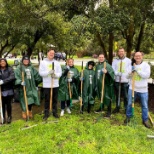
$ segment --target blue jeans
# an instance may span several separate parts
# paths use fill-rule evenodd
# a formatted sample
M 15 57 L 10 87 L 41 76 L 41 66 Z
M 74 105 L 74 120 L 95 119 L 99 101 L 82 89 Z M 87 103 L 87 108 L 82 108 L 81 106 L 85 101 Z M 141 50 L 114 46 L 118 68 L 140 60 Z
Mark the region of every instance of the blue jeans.
M 134 102 L 136 98 L 140 98 L 139 99 L 141 103 L 142 111 L 142 118 L 143 122 L 148 120 L 148 92 L 144 93 L 136 92 L 134 92 Z M 128 103 L 126 112 L 126 116 L 129 118 L 132 117 L 132 91 L 130 88 L 128 91 Z

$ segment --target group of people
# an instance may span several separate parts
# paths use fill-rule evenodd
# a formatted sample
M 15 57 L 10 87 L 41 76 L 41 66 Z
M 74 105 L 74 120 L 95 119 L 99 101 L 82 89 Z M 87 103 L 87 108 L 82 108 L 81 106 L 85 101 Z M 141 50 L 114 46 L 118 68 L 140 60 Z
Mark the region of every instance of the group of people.
M 46 120 L 50 115 L 51 112 L 55 118 L 59 118 L 57 106 L 59 101 L 61 104 L 61 111 L 60 116 L 64 116 L 65 112 L 65 108 L 68 113 L 71 114 L 72 99 L 79 99 L 80 103 L 81 112 L 82 114 L 86 107 L 88 113 L 90 113 L 91 109 L 95 102 L 96 96 L 100 102 L 100 107 L 95 111 L 96 113 L 104 111 L 105 106 L 107 106 L 107 112 L 105 116 L 110 117 L 112 112 L 112 114 L 120 112 L 121 105 L 121 97 L 123 97 L 126 116 L 124 123 L 129 123 L 132 116 L 133 116 L 132 109 L 132 99 L 139 98 L 141 103 L 142 111 L 142 120 L 145 127 L 149 128 L 148 121 L 148 79 L 150 76 L 150 66 L 145 62 L 143 62 L 143 52 L 135 52 L 132 60 L 126 57 L 124 48 L 119 48 L 118 53 L 118 57 L 113 60 L 112 65 L 109 64 L 105 58 L 104 54 L 100 54 L 98 57 L 98 62 L 90 61 L 88 62 L 83 70 L 83 67 L 80 73 L 74 65 L 74 60 L 70 58 L 66 61 L 66 66 L 61 66 L 59 62 L 54 59 L 55 50 L 49 50 L 47 53 L 47 58 L 40 61 L 39 70 L 38 72 L 31 64 L 29 56 L 23 56 L 21 63 L 14 72 L 8 65 L 5 58 L 0 59 L 0 82 L 2 97 L 2 105 L 4 122 L 10 123 L 12 118 L 12 112 L 11 101 L 13 97 L 13 92 L 14 86 L 18 87 L 20 95 L 19 95 L 22 111 L 22 115 L 23 119 L 29 118 L 33 118 L 32 109 L 33 104 L 40 105 L 40 101 L 38 96 L 38 92 L 37 88 L 40 83 L 43 82 L 44 101 L 44 114 L 43 119 Z M 116 108 L 112 111 L 111 105 L 114 100 L 116 101 Z M 132 92 L 133 91 L 134 95 L 132 98 Z M 6 115 L 5 111 L 7 111 L 7 120 Z

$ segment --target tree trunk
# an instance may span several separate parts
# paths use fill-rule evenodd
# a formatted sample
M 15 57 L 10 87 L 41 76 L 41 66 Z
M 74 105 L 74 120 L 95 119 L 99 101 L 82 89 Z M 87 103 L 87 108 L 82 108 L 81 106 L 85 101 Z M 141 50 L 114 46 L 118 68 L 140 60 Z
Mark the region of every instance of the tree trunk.
M 96 36 L 100 45 L 102 48 L 104 54 L 107 59 L 108 59 L 108 56 L 106 51 L 105 46 L 100 34 L 98 33 L 97 32 Z
M 1 58 L 3 53 L 3 52 L 5 48 L 9 45 L 8 39 L 7 39 L 4 44 L 3 46 L 1 42 L 0 56 Z M 6 57 L 8 54 L 7 52 Z
M 135 33 L 134 30 L 134 22 L 133 19 L 129 26 L 128 30 L 128 34 L 126 34 L 126 38 L 127 48 L 127 57 L 131 58 L 129 57 L 131 57 L 131 53 L 133 45 L 133 38 Z
M 109 64 L 112 64 L 113 56 L 113 47 L 114 37 L 113 33 L 110 33 L 109 36 L 109 51 L 108 60 Z
M 42 36 L 44 34 L 44 30 L 41 31 L 37 30 L 34 36 L 34 39 L 32 43 L 31 44 L 30 46 L 29 44 L 27 51 L 27 55 L 30 57 L 32 54 L 34 48 L 36 44 Z
M 12 45 L 12 47 L 8 50 L 6 55 L 3 57 L 6 58 L 9 53 L 13 50 L 16 45 Z
M 130 58 L 131 58 L 132 45 L 132 41 L 129 37 L 126 41 L 127 45 L 127 57 Z
M 136 51 L 139 51 L 140 49 L 141 44 L 143 37 L 143 35 L 145 27 L 145 22 L 143 22 L 141 26 L 138 38 L 136 47 Z

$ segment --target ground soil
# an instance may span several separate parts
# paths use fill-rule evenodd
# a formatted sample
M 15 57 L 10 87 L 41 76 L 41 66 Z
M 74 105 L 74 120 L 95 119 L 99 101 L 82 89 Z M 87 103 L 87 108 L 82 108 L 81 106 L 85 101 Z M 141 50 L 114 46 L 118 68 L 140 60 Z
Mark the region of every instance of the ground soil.
M 154 84 L 149 84 L 148 88 L 149 86 L 149 109 L 153 114 L 154 112 Z
M 20 105 L 20 103 L 15 103 L 17 102 L 13 103 L 12 104 L 12 115 L 13 119 L 12 119 L 13 121 L 16 120 L 22 119 L 22 111 Z M 153 114 L 154 112 L 154 84 L 149 84 L 149 109 Z M 41 106 L 34 106 L 33 108 L 33 112 L 34 116 L 36 114 L 40 114 L 42 113 L 44 108 L 44 104 L 42 100 Z
M 22 111 L 20 105 L 20 103 L 12 103 L 12 121 L 13 121 L 17 120 L 22 119 Z M 32 113 L 33 111 L 33 115 L 37 114 L 41 114 L 43 112 L 44 106 L 42 102 L 40 106 L 33 106 Z

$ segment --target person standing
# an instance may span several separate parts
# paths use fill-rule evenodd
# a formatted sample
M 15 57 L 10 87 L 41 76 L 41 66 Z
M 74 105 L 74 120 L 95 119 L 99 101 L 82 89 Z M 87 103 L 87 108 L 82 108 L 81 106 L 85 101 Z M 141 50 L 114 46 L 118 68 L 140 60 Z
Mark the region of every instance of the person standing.
M 1 88 L 2 102 L 3 119 L 4 120 L 3 123 L 6 123 L 6 120 L 8 124 L 9 123 L 11 123 L 12 117 L 12 105 L 11 105 L 14 93 L 13 88 L 14 86 L 15 76 L 12 68 L 8 66 L 7 60 L 5 58 L 1 58 L 0 61 L 0 84 Z M 6 119 L 6 110 L 7 112 L 7 120 Z
M 60 118 L 59 117 L 57 113 L 58 94 L 59 84 L 59 78 L 60 78 L 62 74 L 62 70 L 60 65 L 59 62 L 54 59 L 55 51 L 51 49 L 47 53 L 47 58 L 40 62 L 39 70 L 39 74 L 42 76 L 43 80 L 43 84 L 45 100 L 44 109 L 44 115 L 43 119 L 46 120 L 49 116 L 50 101 L 51 87 L 52 89 L 52 110 L 51 108 L 54 117 L 56 118 Z M 52 84 L 53 82 L 53 86 Z
M 79 73 L 78 69 L 74 67 L 74 60 L 72 58 L 68 58 L 70 59 L 67 59 L 66 66 L 63 66 L 62 69 L 62 75 L 60 79 L 60 83 L 59 88 L 58 98 L 61 103 L 61 111 L 60 116 L 64 116 L 65 109 L 65 105 L 67 107 L 66 110 L 70 115 L 71 113 L 70 106 L 70 102 L 71 100 L 69 99 L 78 99 L 78 94 L 79 78 Z M 70 97 L 70 91 L 71 91 L 72 98 L 71 98 Z M 69 88 L 69 83 L 70 85 L 70 90 Z
M 92 105 L 94 105 L 95 99 L 95 73 L 94 68 L 95 64 L 94 61 L 91 61 L 87 62 L 86 66 L 83 72 L 83 79 L 82 77 L 79 79 L 83 81 L 82 97 L 82 111 L 83 113 L 84 107 L 87 107 L 87 112 L 90 113 Z
M 33 117 L 32 112 L 32 106 L 35 105 L 40 105 L 40 101 L 39 99 L 37 87 L 42 81 L 42 79 L 37 70 L 31 65 L 29 56 L 26 55 L 22 57 L 22 59 L 21 63 L 15 70 L 15 77 L 16 79 L 15 84 L 18 88 L 19 86 L 19 97 L 22 110 L 22 118 L 24 119 L 31 118 Z M 24 93 L 23 86 L 25 86 L 26 92 L 27 101 L 28 105 L 28 114 L 27 116 L 26 107 Z
M 124 48 L 119 48 L 118 53 L 118 57 L 114 59 L 112 63 L 112 67 L 114 71 L 115 77 L 115 87 L 116 103 L 116 108 L 114 109 L 112 113 L 118 113 L 120 109 L 120 98 L 123 97 L 124 99 L 124 103 L 125 113 L 126 111 L 128 99 L 128 80 L 127 75 L 128 77 L 128 71 L 127 71 L 131 66 L 131 60 L 125 56 L 125 52 Z
M 128 103 L 126 113 L 126 119 L 124 121 L 125 124 L 129 123 L 132 116 L 132 90 L 133 74 L 134 76 L 135 83 L 134 86 L 134 102 L 137 97 L 140 100 L 142 109 L 142 121 L 145 127 L 150 128 L 149 124 L 148 123 L 148 79 L 150 76 L 151 71 L 149 63 L 143 62 L 143 53 L 139 51 L 134 53 L 134 62 L 132 67 L 133 68 L 128 71 L 130 72 L 128 78 L 130 79 L 129 83 L 128 98 Z
M 111 102 L 113 101 L 114 97 L 114 87 L 113 89 L 114 83 L 114 71 L 110 64 L 109 65 L 105 58 L 104 54 L 100 54 L 98 58 L 99 61 L 97 65 L 96 66 L 95 72 L 96 82 L 96 87 L 97 97 L 101 100 L 102 97 L 102 102 L 101 102 L 102 104 L 99 109 L 95 111 L 96 113 L 100 112 L 104 109 L 104 105 L 107 105 L 107 114 L 104 116 L 109 117 L 111 116 Z M 105 74 L 104 87 L 102 87 L 102 81 L 103 83 L 102 79 Z M 104 94 L 104 96 L 102 96 L 102 91 Z

